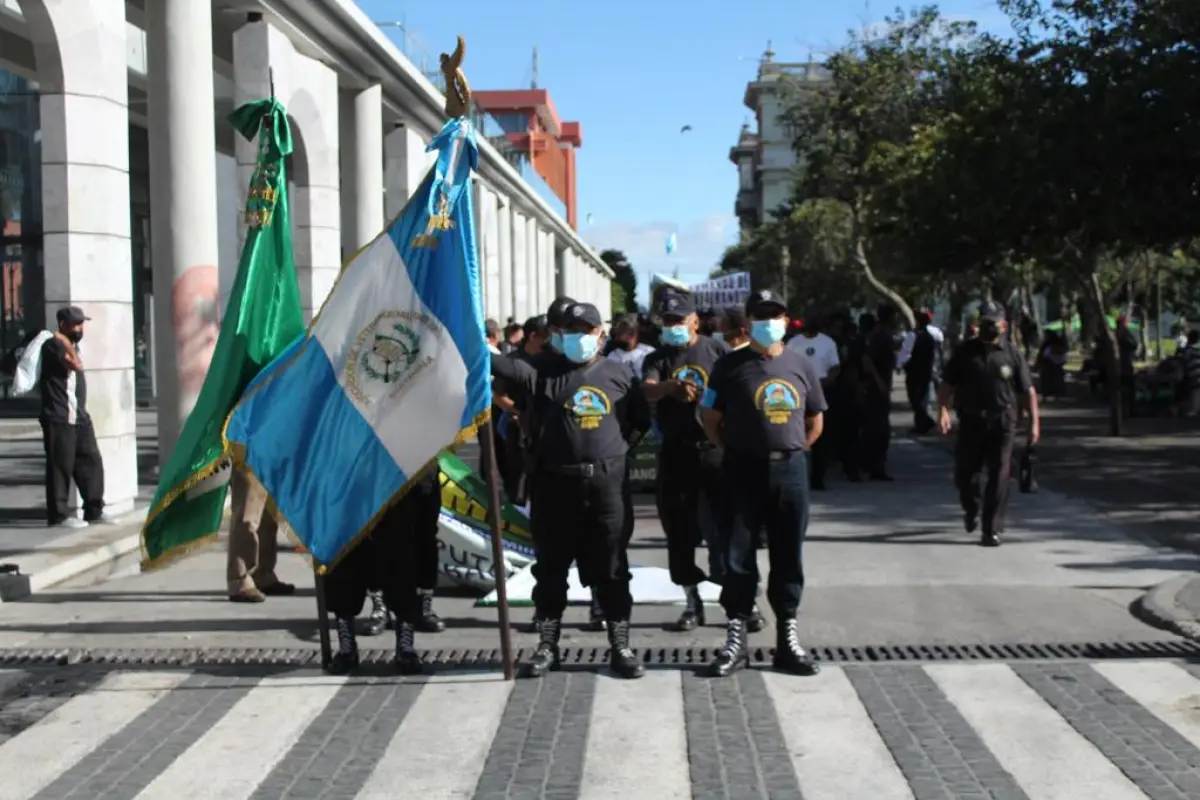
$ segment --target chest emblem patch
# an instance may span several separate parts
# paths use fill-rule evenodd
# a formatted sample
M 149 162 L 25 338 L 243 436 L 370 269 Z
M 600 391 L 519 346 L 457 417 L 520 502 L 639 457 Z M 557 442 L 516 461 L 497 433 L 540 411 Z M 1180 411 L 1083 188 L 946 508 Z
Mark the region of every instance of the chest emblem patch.
M 789 421 L 793 413 L 801 409 L 802 405 L 802 395 L 790 382 L 780 379 L 772 379 L 765 382 L 755 391 L 754 399 L 756 408 L 761 411 L 770 423 L 782 425 Z
M 1008 365 L 1006 364 L 1001 366 L 999 371 L 1002 378 L 1007 380 L 1011 378 L 1013 374 L 1013 369 Z
M 672 379 L 677 381 L 690 383 L 701 389 L 707 388 L 708 375 L 706 371 L 701 367 L 691 364 L 685 364 L 676 369 L 672 374 Z
M 594 430 L 599 427 L 604 417 L 611 413 L 611 404 L 605 393 L 598 388 L 584 385 L 578 388 L 572 396 L 567 406 L 572 416 L 577 422 L 582 430 Z

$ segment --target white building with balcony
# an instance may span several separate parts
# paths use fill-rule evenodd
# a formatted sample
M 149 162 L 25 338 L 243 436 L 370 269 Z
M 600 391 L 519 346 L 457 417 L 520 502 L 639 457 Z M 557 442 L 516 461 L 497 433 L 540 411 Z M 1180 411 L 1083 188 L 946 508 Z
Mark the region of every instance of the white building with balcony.
M 439 87 L 351 0 L 0 0 L 0 328 L 0 347 L 11 348 L 69 304 L 81 306 L 92 319 L 86 338 L 89 402 L 106 468 L 106 503 L 114 514 L 131 508 L 137 492 L 136 385 L 152 371 L 157 391 L 160 453 L 169 452 L 204 380 L 221 310 L 236 273 L 245 194 L 256 147 L 235 134 L 225 117 L 236 105 L 275 94 L 288 109 L 297 146 L 289 166 L 296 265 L 306 314 L 320 309 L 346 257 L 373 238 L 404 204 L 432 162 L 424 147 L 444 122 Z M 542 313 L 556 294 L 592 301 L 608 316 L 612 273 L 545 197 L 531 169 L 521 174 L 482 132 L 476 194 L 485 310 L 500 321 Z

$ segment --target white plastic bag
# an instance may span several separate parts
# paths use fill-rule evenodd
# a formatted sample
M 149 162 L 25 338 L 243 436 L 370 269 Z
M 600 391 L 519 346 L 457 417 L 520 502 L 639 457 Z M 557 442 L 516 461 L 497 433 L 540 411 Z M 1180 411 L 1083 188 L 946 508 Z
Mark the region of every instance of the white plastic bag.
M 47 330 L 40 333 L 27 345 L 22 354 L 14 373 L 12 384 L 12 393 L 19 396 L 32 391 L 37 385 L 40 379 L 41 363 L 41 354 L 43 346 L 54 334 Z

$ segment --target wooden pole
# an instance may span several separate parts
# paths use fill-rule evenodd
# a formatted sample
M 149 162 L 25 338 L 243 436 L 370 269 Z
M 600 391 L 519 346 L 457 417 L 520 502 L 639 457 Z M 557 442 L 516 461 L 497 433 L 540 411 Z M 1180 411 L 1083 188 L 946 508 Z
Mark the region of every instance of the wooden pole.
M 503 551 L 500 484 L 494 444 L 494 425 L 489 421 L 479 428 L 478 436 L 481 449 L 481 470 L 484 474 L 489 491 L 489 499 L 487 516 L 492 538 L 492 559 L 497 598 L 498 620 L 504 675 L 506 681 L 515 679 L 515 669 L 511 638 L 511 630 L 506 581 L 507 577 L 506 562 Z
M 319 573 L 314 568 L 314 585 L 319 625 L 319 637 L 321 649 L 322 669 L 328 669 L 332 662 L 332 647 L 328 621 L 329 622 L 325 590 L 325 576 Z

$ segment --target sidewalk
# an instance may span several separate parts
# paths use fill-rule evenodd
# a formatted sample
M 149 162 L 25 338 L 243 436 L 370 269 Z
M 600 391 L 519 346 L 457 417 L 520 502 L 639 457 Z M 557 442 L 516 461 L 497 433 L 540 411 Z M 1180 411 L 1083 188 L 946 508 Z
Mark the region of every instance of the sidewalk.
M 140 525 L 155 488 L 157 459 L 156 413 L 151 409 L 138 409 L 139 492 L 134 511 L 121 518 L 118 525 L 96 526 L 80 531 L 47 528 L 45 524 L 44 461 L 40 427 L 36 419 L 23 415 L 31 412 L 19 401 L 9 400 L 0 414 L 0 563 L 19 567 L 21 576 L 0 576 L 0 601 L 10 601 L 66 580 L 89 574 L 98 579 L 128 569 L 136 561 Z
M 807 584 L 801 618 L 802 641 L 814 647 L 872 646 L 933 647 L 979 643 L 1053 643 L 1174 641 L 1173 635 L 1144 625 L 1129 610 L 1147 588 L 1198 568 L 1199 557 L 1130 538 L 1082 504 L 1052 492 L 1015 497 L 1007 543 L 1000 549 L 980 548 L 977 537 L 964 534 L 950 483 L 948 458 L 937 452 L 900 439 L 894 451 L 895 484 L 831 484 L 831 490 L 817 495 L 806 551 Z M 142 653 L 138 658 L 192 658 L 198 653 L 222 653 L 228 660 L 311 660 L 319 639 L 312 581 L 306 559 L 291 552 L 280 553 L 280 577 L 298 585 L 298 595 L 255 605 L 229 604 L 224 591 L 224 547 L 218 546 L 157 572 L 120 578 L 92 587 L 59 587 L 33 595 L 27 602 L 0 605 L 0 648 L 20 648 L 21 652 Z M 441 595 L 435 604 L 448 626 L 442 635 L 420 635 L 418 645 L 440 659 L 497 649 L 496 610 L 475 607 L 475 597 Z M 633 621 L 635 646 L 644 650 L 694 653 L 701 658 L 722 640 L 723 612 L 716 606 L 708 607 L 708 625 L 690 633 L 667 632 L 680 608 L 668 606 L 637 606 Z M 662 531 L 651 508 L 642 507 L 631 554 L 634 565 L 665 566 Z M 579 607 L 568 612 L 564 646 L 605 649 L 605 635 L 578 630 L 587 611 Z M 391 635 L 362 641 L 363 648 L 391 649 Z M 531 609 L 512 609 L 514 623 L 529 620 Z M 532 647 L 533 636 L 518 632 L 516 647 Z M 769 647 L 770 631 L 754 636 L 755 647 Z M 760 554 L 760 569 L 767 574 L 766 554 Z

